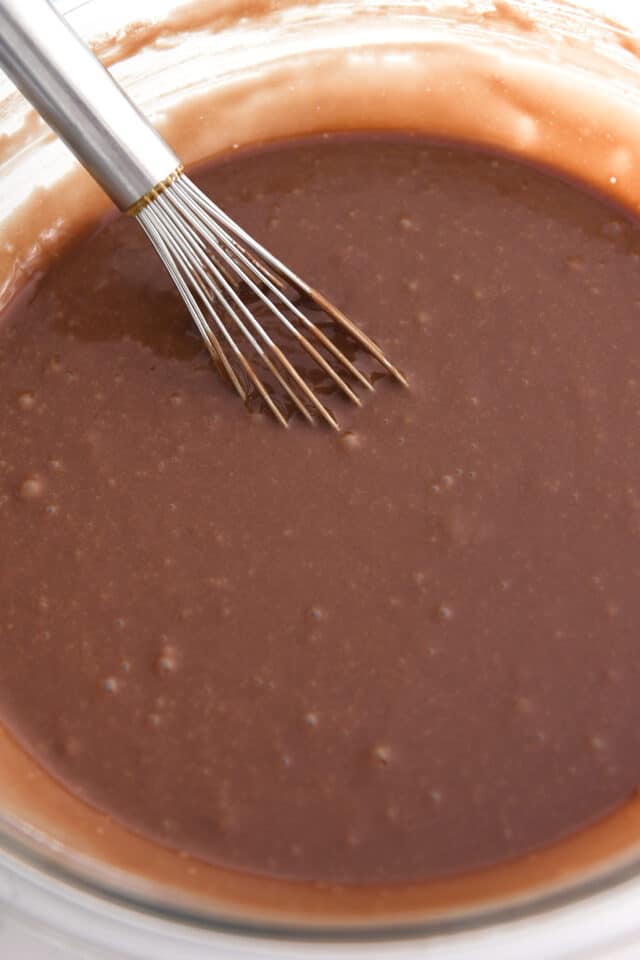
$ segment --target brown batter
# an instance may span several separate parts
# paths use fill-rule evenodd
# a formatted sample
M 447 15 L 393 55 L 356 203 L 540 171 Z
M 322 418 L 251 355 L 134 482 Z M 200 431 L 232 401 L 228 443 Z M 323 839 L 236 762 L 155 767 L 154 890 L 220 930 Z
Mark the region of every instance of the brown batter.
M 207 192 L 374 335 L 411 380 L 411 393 L 384 382 L 361 412 L 335 405 L 346 430 L 341 437 L 296 423 L 288 433 L 261 415 L 248 416 L 214 373 L 174 291 L 136 225 L 126 219 L 104 222 L 27 289 L 4 316 L 0 346 L 0 535 L 7 558 L 0 583 L 1 710 L 3 720 L 48 769 L 84 798 L 160 842 L 218 863 L 288 877 L 362 883 L 422 879 L 493 863 L 550 843 L 630 799 L 640 779 L 637 625 L 640 618 L 640 458 L 635 437 L 640 409 L 640 361 L 635 324 L 640 302 L 640 232 L 617 209 L 532 168 L 415 138 L 323 137 L 236 156 L 199 177 Z

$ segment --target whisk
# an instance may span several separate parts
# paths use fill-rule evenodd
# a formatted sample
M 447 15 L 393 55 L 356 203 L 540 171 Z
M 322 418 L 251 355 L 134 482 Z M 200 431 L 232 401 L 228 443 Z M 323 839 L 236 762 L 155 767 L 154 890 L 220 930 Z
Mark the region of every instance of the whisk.
M 334 387 L 356 404 L 361 403 L 355 385 L 372 390 L 372 380 L 354 362 L 359 349 L 366 352 L 397 380 L 406 385 L 405 378 L 374 341 L 340 311 L 236 224 L 186 176 L 179 159 L 48 0 L 0 0 L 0 66 L 121 210 L 136 218 L 166 267 L 219 371 L 228 379 L 245 403 L 259 397 L 280 423 L 287 427 L 290 413 L 296 410 L 311 422 L 318 416 L 338 430 L 338 421 L 298 363 L 291 361 L 292 347 L 299 356 L 307 355 Z M 323 323 L 310 319 L 319 310 Z

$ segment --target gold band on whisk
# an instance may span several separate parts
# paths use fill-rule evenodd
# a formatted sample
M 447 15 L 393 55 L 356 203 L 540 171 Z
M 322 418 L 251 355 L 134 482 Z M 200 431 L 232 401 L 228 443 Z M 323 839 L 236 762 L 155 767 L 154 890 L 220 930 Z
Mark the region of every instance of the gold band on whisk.
M 184 166 L 181 164 L 164 179 L 155 185 L 127 209 L 125 212 L 128 216 L 136 217 L 138 213 L 170 187 L 184 172 Z

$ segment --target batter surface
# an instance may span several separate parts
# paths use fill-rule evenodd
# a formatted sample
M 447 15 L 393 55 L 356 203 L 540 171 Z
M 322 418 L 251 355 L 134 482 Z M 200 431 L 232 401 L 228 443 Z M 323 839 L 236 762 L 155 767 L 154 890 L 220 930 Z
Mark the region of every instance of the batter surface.
M 0 717 L 30 752 L 69 788 L 138 832 L 212 862 L 284 877 L 363 883 L 424 879 L 501 861 L 566 836 L 631 798 L 640 781 L 640 664 L 636 631 L 640 616 L 640 333 L 640 230 L 603 200 L 528 166 L 412 137 L 344 136 L 295 141 L 237 155 L 202 172 L 198 181 L 221 205 L 373 335 L 411 380 L 409 393 L 383 380 L 361 411 L 333 403 L 345 430 L 340 436 L 296 422 L 285 432 L 265 415 L 248 415 L 213 371 L 177 295 L 137 226 L 125 218 L 107 221 L 67 250 L 5 311 L 0 328 L 0 663 Z

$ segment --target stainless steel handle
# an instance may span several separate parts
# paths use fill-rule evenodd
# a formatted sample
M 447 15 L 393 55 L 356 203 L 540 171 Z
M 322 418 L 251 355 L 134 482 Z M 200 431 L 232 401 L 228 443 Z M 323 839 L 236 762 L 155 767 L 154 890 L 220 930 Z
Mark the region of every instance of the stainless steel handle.
M 45 0 L 0 0 L 0 65 L 14 83 L 120 208 L 127 209 L 176 169 L 179 159 L 57 11 Z

